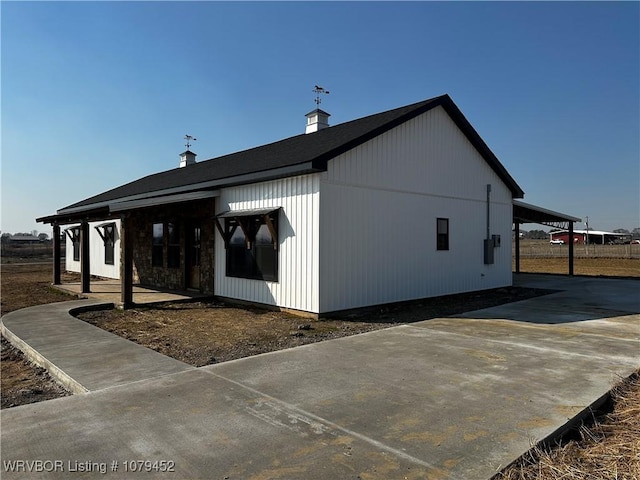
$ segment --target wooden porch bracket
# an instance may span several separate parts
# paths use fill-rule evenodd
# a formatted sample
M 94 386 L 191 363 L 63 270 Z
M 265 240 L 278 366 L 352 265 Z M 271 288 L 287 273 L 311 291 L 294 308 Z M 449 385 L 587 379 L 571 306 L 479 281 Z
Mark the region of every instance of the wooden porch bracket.
M 218 218 L 214 216 L 214 223 L 224 242 L 225 250 L 228 249 L 229 244 L 229 240 L 230 240 L 225 233 L 224 229 L 221 224 Z M 236 226 L 232 231 L 230 236 L 232 236 L 234 231 L 235 231 Z
M 274 250 L 278 250 L 279 245 L 278 236 L 276 229 L 273 223 L 269 214 L 268 214 L 264 216 L 264 220 L 267 227 L 271 235 L 274 245 Z

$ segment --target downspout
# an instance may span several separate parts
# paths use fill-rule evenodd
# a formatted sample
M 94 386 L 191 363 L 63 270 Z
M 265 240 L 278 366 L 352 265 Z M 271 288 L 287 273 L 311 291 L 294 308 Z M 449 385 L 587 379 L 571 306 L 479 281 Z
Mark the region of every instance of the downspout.
M 491 184 L 487 184 L 486 197 L 486 238 L 483 243 L 484 257 L 484 265 L 490 265 L 494 263 L 494 249 L 495 245 L 491 233 L 490 216 Z
M 491 188 L 491 184 L 487 184 L 486 205 L 486 239 L 489 240 L 491 239 L 490 228 L 490 204 Z

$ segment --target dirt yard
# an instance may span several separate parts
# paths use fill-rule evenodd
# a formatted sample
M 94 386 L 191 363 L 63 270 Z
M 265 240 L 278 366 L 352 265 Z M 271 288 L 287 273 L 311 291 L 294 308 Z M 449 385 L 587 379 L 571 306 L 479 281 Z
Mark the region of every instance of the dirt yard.
M 52 265 L 51 261 L 45 263 L 11 264 L 4 263 L 5 258 L 0 268 L 1 278 L 1 288 L 0 311 L 2 315 L 18 309 L 36 305 L 71 300 L 75 298 L 52 288 Z M 73 273 L 63 273 L 62 282 L 71 282 L 80 280 L 79 274 Z
M 214 302 L 169 303 L 126 310 L 95 311 L 82 313 L 78 318 L 159 352 L 195 366 L 201 366 L 325 340 L 381 329 L 400 323 L 406 323 L 478 309 L 533 297 L 548 292 L 543 290 L 512 288 L 502 288 L 484 292 L 447 296 L 398 306 L 375 309 L 359 314 L 320 320 L 311 320 L 290 314 L 259 309 L 238 308 Z
M 2 338 L 1 346 L 0 375 L 0 391 L 1 395 L 0 408 L 5 408 L 37 402 L 68 395 L 70 394 L 52 379 L 45 370 L 30 363 L 21 353 Z M 41 304 L 71 300 L 75 298 L 51 288 L 51 263 L 7 264 L 4 257 L 0 268 L 1 278 L 1 294 L 0 307 L 2 315 L 18 309 Z M 79 280 L 79 274 L 63 274 L 63 281 L 75 281 Z
M 52 379 L 45 370 L 32 364 L 24 358 L 23 354 L 2 337 L 0 349 L 1 353 L 0 364 L 0 382 L 1 388 L 0 409 L 37 402 L 69 395 L 71 394 Z

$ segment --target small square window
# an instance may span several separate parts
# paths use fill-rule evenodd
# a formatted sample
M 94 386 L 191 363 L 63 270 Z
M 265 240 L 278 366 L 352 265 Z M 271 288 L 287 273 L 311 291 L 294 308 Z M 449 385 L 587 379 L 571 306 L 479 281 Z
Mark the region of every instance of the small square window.
M 449 250 L 449 219 L 445 218 L 437 218 L 437 250 Z

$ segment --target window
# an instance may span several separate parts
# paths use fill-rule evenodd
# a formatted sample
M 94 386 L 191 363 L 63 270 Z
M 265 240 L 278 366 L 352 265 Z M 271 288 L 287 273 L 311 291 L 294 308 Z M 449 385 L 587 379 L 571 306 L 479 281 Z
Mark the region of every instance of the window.
M 72 242 L 73 250 L 73 261 L 80 261 L 80 227 L 72 227 L 74 228 L 67 229 L 67 233 Z
M 164 227 L 162 223 L 154 223 L 153 226 L 152 256 L 152 266 L 157 267 L 163 267 L 164 248 L 163 244 L 164 234 Z
M 227 240 L 226 263 L 226 275 L 232 277 L 278 281 L 278 246 L 277 241 L 278 219 L 278 210 L 264 215 L 260 215 L 226 218 L 225 227 L 225 236 Z
M 167 264 L 168 268 L 180 268 L 180 234 L 178 224 L 174 223 L 168 223 L 167 227 L 168 235 L 168 245 Z
M 449 219 L 443 218 L 437 218 L 437 250 L 449 250 Z
M 115 224 L 111 223 L 103 226 L 104 232 L 103 239 L 105 251 L 104 263 L 107 265 L 114 265 L 114 256 L 115 234 Z

